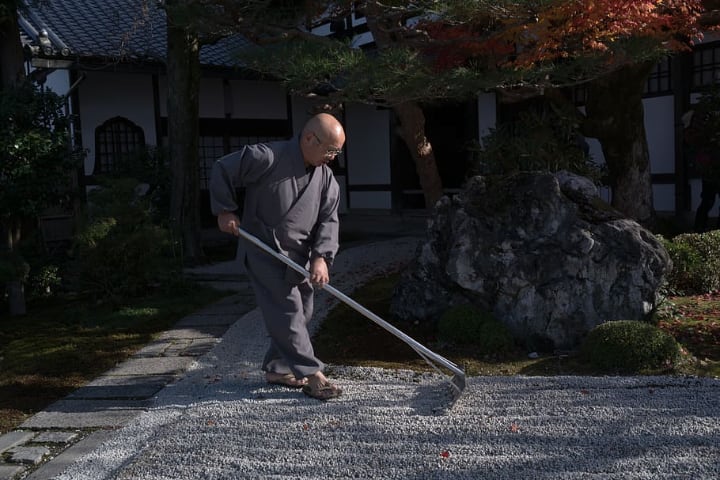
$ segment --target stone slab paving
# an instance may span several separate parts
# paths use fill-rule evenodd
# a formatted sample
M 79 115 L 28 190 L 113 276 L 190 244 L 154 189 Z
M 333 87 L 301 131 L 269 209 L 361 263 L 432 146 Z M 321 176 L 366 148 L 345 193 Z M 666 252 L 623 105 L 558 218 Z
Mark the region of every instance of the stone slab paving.
M 70 443 L 80 435 L 76 432 L 68 431 L 49 431 L 47 432 L 43 432 L 35 436 L 33 440 L 34 443 L 42 443 L 57 444 Z
M 116 367 L 108 371 L 105 375 L 112 376 L 127 376 L 136 375 L 141 376 L 152 375 L 176 375 L 186 370 L 192 363 L 195 359 L 186 357 L 155 357 L 151 358 L 132 358 L 122 363 Z
M 65 398 L 52 404 L 43 411 L 36 414 L 21 424 L 20 428 L 37 430 L 50 429 L 87 429 L 113 427 L 123 425 L 148 408 L 152 403 L 151 399 L 141 400 L 74 400 Z
M 228 327 L 216 325 L 208 325 L 210 326 L 182 328 L 174 328 L 160 334 L 157 338 L 158 341 L 170 340 L 172 341 L 186 339 L 209 338 L 216 338 L 221 337 L 223 333 L 227 330 Z
M 229 314 L 224 313 L 218 314 L 195 314 L 187 316 L 178 322 L 174 327 L 198 327 L 222 325 L 227 326 L 232 325 L 237 320 L 238 316 L 244 310 L 242 307 L 236 308 L 237 312 Z
M 145 376 L 131 375 L 103 375 L 75 391 L 66 397 L 68 399 L 123 399 L 127 400 L 136 399 L 147 399 L 152 397 L 165 386 L 175 380 L 177 377 L 173 375 L 149 375 Z
M 23 480 L 50 480 L 61 474 L 65 469 L 79 458 L 96 448 L 97 446 L 110 439 L 116 433 L 112 430 L 100 430 L 91 433 L 86 436 L 80 441 L 66 449 L 51 461 L 44 464 L 34 471 Z M 1 475 L 0 480 L 4 480 Z
M 25 471 L 25 467 L 20 465 L 11 465 L 0 463 L 0 480 L 11 480 L 15 478 Z
M 55 477 L 78 458 L 112 435 L 113 431 L 131 421 L 151 407 L 157 394 L 165 387 L 174 383 L 196 363 L 197 359 L 214 348 L 229 327 L 245 313 L 255 308 L 253 292 L 242 290 L 179 320 L 175 326 L 161 335 L 129 359 L 28 419 L 15 430 L 0 436 L 0 480 L 47 480 Z
M 12 431 L 0 436 L 0 454 L 18 445 L 24 444 L 32 439 L 36 434 L 30 431 Z
M 15 446 L 7 452 L 9 455 L 9 462 L 22 464 L 37 465 L 41 463 L 44 457 L 50 454 L 51 452 L 49 448 L 44 446 Z

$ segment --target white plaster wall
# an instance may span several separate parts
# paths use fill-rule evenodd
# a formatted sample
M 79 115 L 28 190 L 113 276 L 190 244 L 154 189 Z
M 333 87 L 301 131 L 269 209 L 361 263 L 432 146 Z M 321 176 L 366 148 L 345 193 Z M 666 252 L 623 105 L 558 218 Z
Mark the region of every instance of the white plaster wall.
M 674 173 L 675 166 L 674 99 L 671 95 L 644 99 L 644 116 L 651 166 L 651 172 L 655 174 L 664 173 Z
M 675 212 L 675 184 L 658 184 L 653 186 L 653 202 L 656 212 Z
M 223 118 L 225 115 L 225 97 L 223 83 L 222 79 L 218 78 L 201 78 L 199 86 L 199 108 L 198 112 L 200 118 Z M 167 102 L 162 100 L 161 105 L 167 108 Z M 160 92 L 164 91 L 167 95 L 167 89 L 161 88 Z
M 242 81 L 230 81 L 230 93 L 231 99 L 230 103 L 232 110 L 229 112 L 232 118 L 275 119 L 286 119 L 288 114 L 287 109 L 287 97 L 285 89 L 280 83 L 276 82 Z
M 379 209 L 388 210 L 392 208 L 391 192 L 350 192 L 350 204 L 355 209 Z
M 229 81 L 227 88 L 221 78 L 202 78 L 200 82 L 199 101 L 199 117 L 204 118 L 226 118 L 226 116 L 237 119 L 287 119 L 287 104 L 285 88 L 277 82 L 268 82 L 233 80 Z M 159 88 L 160 116 L 167 117 L 167 78 L 163 76 L 158 80 Z
M 225 118 L 225 104 L 223 82 L 221 78 L 201 78 L 199 88 L 199 116 L 202 118 Z M 162 76 L 158 78 L 159 98 L 159 108 L 161 117 L 167 117 L 168 84 L 167 77 Z
M 380 110 L 368 105 L 352 105 L 346 109 L 345 123 L 347 151 L 347 161 L 348 181 L 349 185 L 375 185 L 390 184 L 391 180 L 390 165 L 390 127 L 388 110 Z M 352 207 L 357 206 L 351 203 Z
M 304 125 L 311 115 L 310 114 L 314 107 L 321 104 L 322 102 L 316 99 L 312 99 L 304 97 L 292 96 L 291 101 L 293 135 L 293 136 L 297 136 L 301 131 Z
M 68 93 L 70 86 L 70 76 L 68 70 L 56 70 L 49 74 L 46 79 L 45 86 L 47 88 L 53 92 L 59 95 L 65 95 Z
M 95 129 L 107 120 L 116 116 L 122 116 L 136 124 L 144 130 L 146 143 L 154 145 L 156 137 L 152 80 L 150 75 L 96 72 L 87 72 L 85 80 L 79 85 L 79 107 L 82 120 L 82 137 L 83 147 L 89 151 L 85 161 L 85 172 L 88 176 L 93 173 L 95 158 Z

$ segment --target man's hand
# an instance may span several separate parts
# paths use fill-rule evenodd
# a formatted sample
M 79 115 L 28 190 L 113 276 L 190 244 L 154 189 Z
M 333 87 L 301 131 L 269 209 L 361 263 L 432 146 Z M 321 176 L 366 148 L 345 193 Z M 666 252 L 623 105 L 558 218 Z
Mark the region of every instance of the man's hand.
M 218 215 L 217 220 L 219 229 L 223 232 L 231 234 L 235 236 L 239 236 L 238 228 L 240 225 L 240 221 L 238 216 L 232 212 L 223 212 Z
M 320 257 L 315 257 L 311 262 L 309 271 L 310 275 L 309 279 L 312 284 L 322 287 L 329 282 L 329 277 L 328 268 L 324 258 Z

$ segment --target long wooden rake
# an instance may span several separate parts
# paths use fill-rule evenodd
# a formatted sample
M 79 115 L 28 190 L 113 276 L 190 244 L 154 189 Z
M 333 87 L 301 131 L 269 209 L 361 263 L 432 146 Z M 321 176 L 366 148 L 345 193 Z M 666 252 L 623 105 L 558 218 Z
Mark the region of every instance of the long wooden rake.
M 452 388 L 451 393 L 453 404 L 466 388 L 465 372 L 456 364 L 426 347 L 397 328 L 329 284 L 324 284 L 323 289 L 341 301 L 395 336 L 408 345 L 434 369 L 446 379 Z M 274 250 L 253 235 L 238 226 L 238 231 L 240 236 L 273 257 L 282 262 L 306 278 L 310 278 L 310 273 L 304 268 L 286 256 Z M 452 377 L 447 376 L 439 367 L 444 367 L 453 373 Z

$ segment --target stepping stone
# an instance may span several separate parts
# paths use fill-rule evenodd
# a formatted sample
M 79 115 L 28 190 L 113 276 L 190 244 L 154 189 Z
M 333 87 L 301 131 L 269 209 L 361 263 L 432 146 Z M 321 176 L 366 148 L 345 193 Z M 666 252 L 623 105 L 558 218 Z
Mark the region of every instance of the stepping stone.
M 22 466 L 14 465 L 0 464 L 0 480 L 10 480 L 14 478 L 26 469 Z
M 45 456 L 50 454 L 50 450 L 46 447 L 40 446 L 19 446 L 9 450 L 9 459 L 11 463 L 15 463 L 35 465 L 40 464 Z
M 35 436 L 35 432 L 12 431 L 0 436 L 0 453 L 4 452 L 14 447 L 25 443 L 29 441 Z
M 64 444 L 72 442 L 79 435 L 75 432 L 61 431 L 50 431 L 40 433 L 33 439 L 33 443 L 51 443 Z
M 177 377 L 170 375 L 103 375 L 70 394 L 66 399 L 104 399 L 108 400 L 121 399 L 131 400 L 144 399 L 148 399 L 152 397 L 168 384 L 174 381 Z

